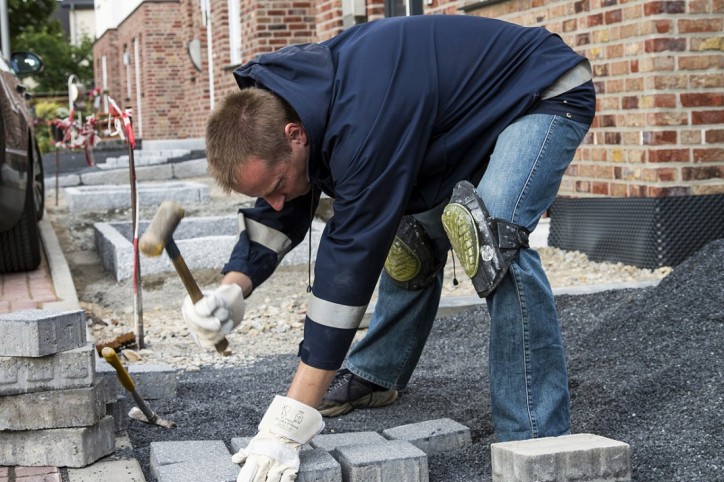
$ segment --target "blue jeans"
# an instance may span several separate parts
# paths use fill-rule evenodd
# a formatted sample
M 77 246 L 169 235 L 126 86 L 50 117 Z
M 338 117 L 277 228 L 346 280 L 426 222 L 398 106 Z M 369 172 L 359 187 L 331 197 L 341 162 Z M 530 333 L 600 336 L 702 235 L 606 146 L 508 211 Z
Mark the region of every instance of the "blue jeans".
M 538 254 L 533 248 L 521 249 L 501 283 L 486 300 L 491 320 L 489 350 L 489 373 L 492 416 L 498 442 L 566 434 L 570 432 L 570 407 L 565 354 L 553 295 Z M 534 114 L 520 118 L 500 134 L 486 171 L 477 187 L 478 191 L 491 215 L 534 230 L 541 216 L 552 205 L 564 173 L 588 129 L 587 125 L 556 115 Z M 421 290 L 409 291 L 395 286 L 383 271 L 380 282 L 378 300 L 367 335 L 349 352 L 346 366 L 356 375 L 387 388 L 402 389 L 408 384 L 431 330 L 440 299 L 442 280 L 442 270 L 431 284 Z M 439 255 L 444 257 L 450 246 L 440 221 L 443 205 L 415 216 L 425 227 Z

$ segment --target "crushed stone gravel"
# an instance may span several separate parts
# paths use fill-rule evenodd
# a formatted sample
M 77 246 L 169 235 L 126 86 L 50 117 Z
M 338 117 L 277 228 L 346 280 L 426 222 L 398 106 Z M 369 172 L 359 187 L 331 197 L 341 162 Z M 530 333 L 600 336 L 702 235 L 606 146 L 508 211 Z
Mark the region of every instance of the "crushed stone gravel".
M 614 263 L 593 263 L 580 253 L 548 248 L 538 249 L 553 288 L 623 282 L 661 280 L 656 287 L 556 297 L 569 360 L 574 433 L 594 433 L 631 444 L 634 481 L 724 481 L 723 369 L 724 281 L 724 240 L 717 240 L 674 269 L 646 270 Z M 227 358 L 199 349 L 189 339 L 179 311 L 185 288 L 175 274 L 144 276 L 142 287 L 146 348 L 122 350 L 123 363 L 167 363 L 179 369 L 177 398 L 153 401 L 153 408 L 179 425 L 175 430 L 162 430 L 129 419 L 129 437 L 148 480 L 152 480 L 149 471 L 149 445 L 151 441 L 221 439 L 228 445 L 232 437 L 253 435 L 259 421 L 274 394 L 283 393 L 297 364 L 296 348 L 302 336 L 302 324 L 306 307 L 307 265 L 282 267 L 247 300 L 247 316 L 242 326 L 228 338 L 235 353 Z M 474 445 L 458 453 L 430 457 L 430 481 L 482 481 L 490 479 L 490 445 L 494 441 L 487 386 L 488 314 L 482 306 L 438 320 L 411 383 L 394 405 L 382 409 L 358 410 L 341 418 L 327 419 L 326 433 L 375 430 L 447 416 L 472 428 Z M 95 341 L 133 330 L 133 294 L 131 281 L 118 282 L 101 267 L 93 236 L 93 223 L 130 219 L 129 209 L 85 214 L 70 214 L 62 195 L 58 207 L 49 196 L 46 209 L 64 251 Z M 251 200 L 241 197 L 229 198 L 219 193 L 209 180 L 198 179 L 211 187 L 211 202 L 187 208 L 187 216 L 225 216 Z M 444 297 L 475 294 L 458 267 L 459 286 L 452 286 L 452 265 L 447 263 Z M 215 286 L 220 278 L 218 270 L 201 270 L 194 274 L 202 288 Z M 151 219 L 156 209 L 143 207 L 140 219 Z
M 633 481 L 709 482 L 721 480 L 724 469 L 724 390 L 724 302 L 723 239 L 710 244 L 681 264 L 656 287 L 612 291 L 576 296 L 556 297 L 568 355 L 574 433 L 592 433 L 628 443 L 631 447 Z M 473 445 L 462 451 L 429 457 L 430 480 L 434 482 L 474 482 L 491 480 L 490 444 L 495 442 L 490 412 L 486 367 L 489 319 L 486 310 L 479 308 L 438 320 L 412 380 L 395 404 L 379 409 L 357 410 L 341 418 L 326 419 L 325 433 L 375 430 L 445 417 L 449 417 L 472 429 Z M 205 367 L 196 372 L 179 372 L 177 398 L 154 401 L 155 410 L 179 424 L 175 430 L 162 430 L 130 420 L 129 432 L 135 454 L 148 477 L 149 444 L 154 441 L 216 439 L 228 444 L 233 437 L 254 435 L 258 423 L 274 394 L 282 394 L 297 362 L 293 354 L 267 356 L 246 366 L 218 368 Z

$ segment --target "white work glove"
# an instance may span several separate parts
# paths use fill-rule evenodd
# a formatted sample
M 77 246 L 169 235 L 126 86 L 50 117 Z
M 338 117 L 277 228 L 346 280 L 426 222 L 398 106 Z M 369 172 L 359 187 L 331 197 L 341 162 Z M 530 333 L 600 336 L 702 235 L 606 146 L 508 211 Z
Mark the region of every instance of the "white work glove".
M 195 304 L 191 300 L 189 294 L 185 298 L 182 305 L 182 313 L 193 339 L 199 346 L 209 348 L 213 347 L 242 322 L 245 311 L 245 304 L 241 288 L 235 284 L 223 284 L 214 290 L 204 293 L 204 297 Z
M 319 412 L 315 409 L 293 399 L 277 395 L 258 426 L 259 432 L 247 446 L 232 456 L 232 463 L 244 464 L 237 478 L 237 482 L 291 482 L 295 480 L 300 466 L 299 451 L 302 446 L 323 430 L 325 425 Z

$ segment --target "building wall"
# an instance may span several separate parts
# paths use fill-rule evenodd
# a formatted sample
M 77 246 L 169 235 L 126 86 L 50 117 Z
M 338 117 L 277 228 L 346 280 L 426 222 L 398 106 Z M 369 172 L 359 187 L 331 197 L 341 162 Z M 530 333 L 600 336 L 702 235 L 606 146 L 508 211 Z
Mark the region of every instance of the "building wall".
M 564 178 L 560 195 L 578 197 L 657 197 L 688 194 L 724 193 L 724 77 L 722 73 L 724 61 L 724 0 L 659 1 L 647 0 L 511 0 L 494 3 L 462 1 L 423 0 L 425 14 L 467 14 L 499 18 L 527 26 L 542 26 L 558 34 L 571 46 L 592 61 L 599 108 L 591 130 Z M 96 80 L 99 84 L 99 55 L 114 59 L 109 93 L 133 105 L 135 98 L 125 98 L 127 81 L 122 60 L 124 48 L 138 38 L 142 46 L 143 138 L 148 139 L 202 138 L 205 120 L 212 106 L 237 87 L 231 73 L 237 65 L 230 60 L 228 0 L 210 0 L 211 44 L 198 0 L 144 0 L 114 29 L 107 30 L 95 44 Z M 342 0 L 240 0 L 241 62 L 290 44 L 320 41 L 330 38 L 344 29 Z M 384 0 L 366 0 L 366 21 L 384 17 Z M 195 39 L 201 43 L 201 71 L 194 68 L 186 51 L 189 41 Z
M 474 9 L 470 14 L 500 18 L 524 25 L 539 25 L 559 34 L 572 47 L 591 60 L 597 94 L 597 114 L 590 133 L 563 181 L 559 194 L 574 197 L 656 197 L 724 193 L 724 36 L 724 4 L 721 0 L 659 1 L 590 0 L 566 1 L 514 0 Z

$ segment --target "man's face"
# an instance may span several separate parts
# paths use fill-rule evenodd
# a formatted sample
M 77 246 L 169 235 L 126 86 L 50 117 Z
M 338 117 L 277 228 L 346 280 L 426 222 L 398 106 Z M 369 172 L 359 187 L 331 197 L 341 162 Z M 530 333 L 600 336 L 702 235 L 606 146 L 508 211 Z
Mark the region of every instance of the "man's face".
M 286 202 L 308 193 L 311 188 L 307 175 L 308 149 L 307 136 L 300 124 L 290 123 L 285 127 L 285 134 L 290 144 L 291 152 L 289 156 L 272 166 L 265 160 L 257 157 L 250 157 L 239 169 L 236 177 L 237 185 L 237 191 L 247 196 L 264 198 L 275 210 L 280 211 Z

